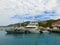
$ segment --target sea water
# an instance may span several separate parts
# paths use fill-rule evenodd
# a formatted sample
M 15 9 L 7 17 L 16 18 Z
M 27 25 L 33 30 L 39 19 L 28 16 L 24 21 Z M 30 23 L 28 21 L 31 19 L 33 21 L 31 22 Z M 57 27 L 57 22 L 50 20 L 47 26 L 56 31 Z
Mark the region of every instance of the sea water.
M 54 33 L 48 33 L 36 34 L 8 34 L 4 31 L 0 31 L 0 45 L 60 45 L 60 34 Z

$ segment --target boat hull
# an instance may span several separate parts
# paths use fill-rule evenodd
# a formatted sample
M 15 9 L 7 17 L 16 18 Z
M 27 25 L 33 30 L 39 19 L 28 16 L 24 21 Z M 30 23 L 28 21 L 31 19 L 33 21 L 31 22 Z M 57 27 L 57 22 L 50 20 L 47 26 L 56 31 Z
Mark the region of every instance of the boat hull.
M 8 30 L 5 31 L 9 34 L 22 34 L 26 33 L 24 34 L 31 33 L 30 31 L 26 30 L 18 30 L 20 31 L 16 30 L 12 30 L 14 31 Z
M 23 34 L 25 32 L 21 32 L 13 31 L 5 31 L 9 34 Z

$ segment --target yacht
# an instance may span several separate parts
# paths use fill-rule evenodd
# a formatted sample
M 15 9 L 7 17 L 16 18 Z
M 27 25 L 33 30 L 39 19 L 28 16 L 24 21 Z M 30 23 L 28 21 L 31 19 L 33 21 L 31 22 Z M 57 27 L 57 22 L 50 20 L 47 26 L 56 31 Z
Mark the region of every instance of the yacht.
M 38 22 L 34 21 L 31 21 L 25 28 L 25 30 L 27 30 L 31 32 L 32 33 L 40 33 L 40 30 L 38 26 Z
M 6 32 L 9 34 L 13 34 L 11 33 L 16 34 L 20 34 L 25 32 L 24 28 L 20 27 L 21 28 L 11 28 L 6 30 Z

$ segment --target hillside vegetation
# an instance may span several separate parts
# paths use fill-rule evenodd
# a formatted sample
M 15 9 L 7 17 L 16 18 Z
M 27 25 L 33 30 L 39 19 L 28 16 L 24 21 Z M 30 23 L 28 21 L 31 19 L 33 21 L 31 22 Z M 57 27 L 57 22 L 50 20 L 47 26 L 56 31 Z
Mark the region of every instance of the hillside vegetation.
M 38 21 L 38 26 L 48 27 L 52 27 L 51 26 L 53 22 L 60 21 L 60 19 L 56 20 L 50 20 L 42 21 Z M 20 23 L 15 23 L 17 24 L 11 24 L 7 26 L 9 27 L 14 26 L 14 27 L 18 26 L 16 27 L 20 27 Z M 29 21 L 21 23 L 21 26 L 27 26 L 29 23 Z

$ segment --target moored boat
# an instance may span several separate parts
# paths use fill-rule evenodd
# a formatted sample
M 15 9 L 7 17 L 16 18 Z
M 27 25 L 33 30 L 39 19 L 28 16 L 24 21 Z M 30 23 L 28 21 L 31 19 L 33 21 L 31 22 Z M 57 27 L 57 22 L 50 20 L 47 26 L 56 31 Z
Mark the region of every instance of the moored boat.
M 32 33 L 40 33 L 40 30 L 38 26 L 38 23 L 34 21 L 35 22 L 30 22 L 26 27 L 25 26 L 26 30 L 30 31 Z

